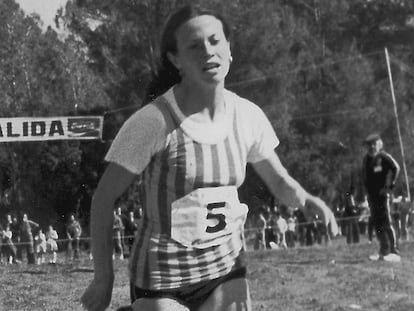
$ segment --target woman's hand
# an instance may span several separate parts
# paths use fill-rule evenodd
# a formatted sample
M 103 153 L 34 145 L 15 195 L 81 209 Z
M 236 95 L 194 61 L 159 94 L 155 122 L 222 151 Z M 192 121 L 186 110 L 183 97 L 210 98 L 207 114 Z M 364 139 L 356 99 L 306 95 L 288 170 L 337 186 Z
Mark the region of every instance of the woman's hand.
M 339 234 L 339 229 L 334 215 L 332 211 L 326 204 L 324 201 L 317 197 L 309 195 L 306 199 L 305 204 L 305 208 L 304 206 L 303 212 L 305 216 L 308 220 L 313 220 L 316 214 L 320 220 L 321 219 L 329 231 L 331 236 L 335 236 Z
M 109 305 L 111 300 L 114 278 L 113 264 L 112 260 L 113 242 L 112 232 L 114 203 L 118 197 L 124 193 L 136 176 L 120 166 L 114 163 L 110 163 L 102 176 L 92 199 L 91 210 L 91 232 L 92 252 L 94 264 L 95 277 L 81 298 L 81 301 L 85 309 L 89 311 L 104 311 Z
M 114 276 L 109 276 L 98 279 L 94 278 L 93 280 L 84 293 L 81 298 L 82 305 L 86 310 L 91 311 L 103 311 L 109 306 L 111 299 L 113 286 Z

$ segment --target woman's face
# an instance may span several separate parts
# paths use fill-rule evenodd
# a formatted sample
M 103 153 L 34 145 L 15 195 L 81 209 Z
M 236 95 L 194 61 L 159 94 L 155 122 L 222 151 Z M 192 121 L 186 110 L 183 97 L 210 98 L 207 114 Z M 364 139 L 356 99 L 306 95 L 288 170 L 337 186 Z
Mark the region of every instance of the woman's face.
M 168 53 L 169 59 L 179 71 L 183 80 L 199 83 L 206 85 L 216 85 L 223 82 L 229 70 L 231 54 L 230 49 L 230 45 L 224 34 L 223 26 L 220 20 L 213 16 L 209 15 L 202 15 L 191 19 L 179 27 L 175 33 L 177 50 L 177 53 Z

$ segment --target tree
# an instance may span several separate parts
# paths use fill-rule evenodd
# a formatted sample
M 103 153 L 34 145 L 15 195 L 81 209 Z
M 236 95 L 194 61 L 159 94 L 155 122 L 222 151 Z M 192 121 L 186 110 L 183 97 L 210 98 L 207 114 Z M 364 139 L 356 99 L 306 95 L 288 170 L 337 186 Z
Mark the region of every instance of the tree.
M 78 109 L 88 109 L 92 107 L 107 106 L 108 101 L 101 87 L 99 77 L 94 76 L 84 63 L 85 56 L 80 53 L 81 49 L 75 49 L 71 37 L 65 42 L 60 41 L 54 31 L 49 28 L 44 34 L 38 26 L 40 21 L 37 16 L 26 17 L 13 0 L 7 0 L 0 3 L 0 11 L 2 15 L 0 22 L 0 98 L 1 102 L 0 111 L 2 117 L 15 117 L 58 116 L 76 114 Z M 60 213 L 74 208 L 74 195 L 79 187 L 81 155 L 78 142 L 59 141 L 61 142 L 27 142 L 5 143 L 0 144 L 0 164 L 3 169 L 1 196 L 9 198 L 3 201 L 8 209 L 46 215 L 56 219 L 56 210 Z

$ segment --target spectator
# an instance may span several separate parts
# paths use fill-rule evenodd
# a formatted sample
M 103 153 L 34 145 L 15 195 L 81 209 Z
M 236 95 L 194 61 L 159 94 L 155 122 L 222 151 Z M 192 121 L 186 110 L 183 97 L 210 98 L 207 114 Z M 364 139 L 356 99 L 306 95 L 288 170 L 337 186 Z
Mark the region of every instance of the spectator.
M 115 209 L 122 222 L 121 235 L 121 244 L 124 251 L 125 249 L 125 242 L 126 244 L 125 235 L 125 230 L 126 224 L 128 221 L 128 217 L 125 213 L 126 208 L 122 205 L 120 205 Z
M 323 223 L 319 217 L 320 216 L 316 215 L 314 220 L 312 229 L 314 230 L 313 232 L 313 236 L 314 242 L 316 241 L 317 243 L 321 245 L 323 243 L 326 247 L 326 245 L 330 245 L 331 241 L 331 236 L 328 229 Z
M 402 200 L 402 196 L 398 196 L 400 197 L 393 197 L 391 202 L 390 200 L 390 209 L 392 224 L 396 236 L 396 240 L 399 241 L 401 237 L 401 210 L 402 204 L 401 206 Z
M 16 263 L 20 263 L 22 259 L 22 252 L 23 248 L 21 244 L 21 226 L 17 217 L 9 215 L 11 217 L 7 217 L 9 224 L 10 224 L 10 228 L 12 232 L 12 241 L 16 249 Z M 11 222 L 10 223 L 10 218 L 11 218 Z
M 370 256 L 370 260 L 377 260 L 382 259 L 388 261 L 400 261 L 400 257 L 397 245 L 397 241 L 394 229 L 392 225 L 390 206 L 393 189 L 400 170 L 399 166 L 392 156 L 383 149 L 383 142 L 381 138 L 378 134 L 371 134 L 365 140 L 365 144 L 367 148 L 367 154 L 363 157 L 362 175 L 363 183 L 370 207 L 371 218 L 380 246 L 379 253 Z
M 306 246 L 312 246 L 316 243 L 321 243 L 322 241 L 321 237 L 319 233 L 318 226 L 318 218 L 315 216 L 312 220 L 307 222 L 305 226 L 306 228 Z
M 16 248 L 12 240 L 12 232 L 10 228 L 10 224 L 6 222 L 4 226 L 4 228 L 0 223 L 0 263 L 12 264 L 13 263 L 19 263 L 16 258 Z M 5 261 L 2 260 L 5 259 Z
M 296 220 L 292 214 L 290 214 L 287 220 L 286 242 L 288 248 L 289 246 L 290 248 L 295 246 L 296 236 Z
M 125 236 L 125 244 L 127 245 L 129 254 L 131 253 L 132 246 L 134 241 L 136 232 L 138 228 L 137 220 L 133 211 L 130 211 L 126 220 L 124 224 L 125 230 L 124 228 Z
M 74 214 L 70 214 L 69 219 L 69 221 L 66 227 L 66 229 L 67 237 L 69 241 L 68 246 L 68 250 L 69 258 L 71 258 L 74 260 L 78 260 L 79 258 L 80 246 L 80 238 L 82 233 L 82 229 L 80 224 L 78 220 L 75 218 Z
M 35 264 L 35 254 L 34 245 L 33 234 L 33 230 L 39 228 L 39 224 L 29 219 L 27 214 L 25 213 L 24 213 L 22 218 L 22 222 L 20 228 L 22 249 L 26 252 L 28 264 Z
M 48 230 L 46 233 L 46 238 L 47 252 L 49 256 L 49 263 L 54 264 L 56 264 L 57 260 L 57 254 L 58 246 L 57 244 L 58 234 L 56 230 L 55 231 L 52 225 L 49 225 Z
M 369 205 L 367 201 L 365 199 L 364 201 L 359 203 L 358 205 L 359 213 L 359 219 L 358 219 L 360 226 L 360 233 L 363 234 L 367 234 L 368 228 L 368 223 L 370 214 Z
M 409 240 L 409 231 L 408 227 L 410 223 L 410 215 L 414 204 L 410 201 L 409 197 L 404 197 L 401 203 L 401 207 L 400 211 L 401 215 L 401 239 L 407 241 Z
M 320 244 L 324 243 L 325 247 L 326 246 L 331 244 L 331 239 L 332 237 L 329 230 L 327 226 L 325 226 L 322 220 L 317 217 L 317 223 L 318 239 L 318 243 Z
M 3 253 L 5 257 L 7 262 L 11 264 L 12 263 L 19 263 L 16 259 L 16 249 L 14 243 L 13 245 L 12 236 L 12 232 L 10 228 L 10 224 L 8 223 L 7 223 L 3 232 L 3 236 L 2 243 Z
M 10 214 L 6 214 L 6 220 L 5 218 L 4 229 L 7 224 L 11 225 L 12 223 L 12 215 Z M 1 227 L 1 223 L 0 225 Z
M 276 231 L 276 225 L 277 227 L 275 214 L 277 210 L 277 206 L 272 206 L 274 207 L 267 207 L 266 210 L 266 227 L 265 231 L 266 247 L 269 249 L 274 249 L 278 248 L 277 242 Z
M 297 234 L 298 234 L 297 238 L 300 245 L 303 246 L 307 245 L 307 237 L 308 235 L 307 230 L 309 225 L 305 216 L 301 210 L 299 209 L 295 209 L 293 213 L 297 221 Z
M 114 210 L 113 230 L 113 234 L 114 248 L 113 258 L 115 258 L 115 255 L 118 255 L 120 260 L 123 260 L 124 258 L 123 246 L 122 239 L 122 233 L 124 230 L 124 228 L 121 217 L 119 215 L 117 210 Z
M 44 264 L 45 260 L 46 248 L 47 248 L 46 243 L 46 236 L 43 232 L 41 228 L 40 227 L 34 237 L 36 252 L 37 265 Z
M 260 210 L 259 212 L 257 224 L 257 231 L 256 236 L 255 249 L 266 249 L 266 232 L 267 223 L 263 210 Z
M 346 221 L 343 219 L 345 211 L 344 210 L 344 204 L 342 204 L 342 200 L 341 202 L 337 204 L 333 210 L 335 217 L 337 220 L 338 225 L 340 234 L 341 236 L 345 236 L 346 234 Z
M 275 215 L 275 220 L 276 228 L 275 226 L 276 238 L 276 242 L 279 247 L 283 248 L 287 248 L 286 237 L 286 233 L 288 228 L 286 220 L 282 217 L 280 212 L 276 210 Z
M 346 236 L 347 244 L 359 243 L 360 239 L 359 216 L 359 210 L 354 198 L 354 195 L 350 192 L 345 193 L 345 207 L 344 214 L 346 226 Z

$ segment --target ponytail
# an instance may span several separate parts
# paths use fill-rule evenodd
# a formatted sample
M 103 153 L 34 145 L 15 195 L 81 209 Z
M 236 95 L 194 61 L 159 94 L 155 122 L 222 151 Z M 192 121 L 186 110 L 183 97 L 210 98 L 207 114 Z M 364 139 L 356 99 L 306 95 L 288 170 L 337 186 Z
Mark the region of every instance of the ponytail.
M 156 72 L 152 74 L 152 78 L 149 84 L 148 84 L 143 104 L 145 105 L 147 104 L 166 92 L 170 88 L 181 81 L 181 77 L 178 71 L 172 63 L 168 60 L 166 55 L 161 64 Z

